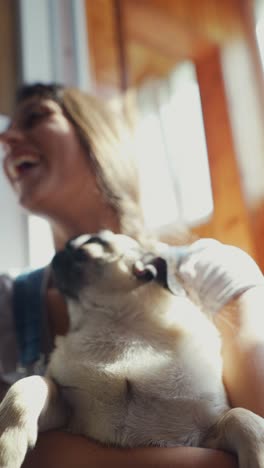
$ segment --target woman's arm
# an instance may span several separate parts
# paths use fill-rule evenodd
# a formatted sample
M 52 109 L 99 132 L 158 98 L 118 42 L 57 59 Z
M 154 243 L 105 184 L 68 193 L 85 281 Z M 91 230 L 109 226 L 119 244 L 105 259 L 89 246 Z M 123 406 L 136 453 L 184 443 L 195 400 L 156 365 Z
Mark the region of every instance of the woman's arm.
M 172 249 L 177 267 L 177 274 L 194 300 L 198 297 L 205 311 L 212 314 L 222 337 L 223 373 L 224 380 L 229 396 L 231 405 L 235 407 L 241 406 L 250 409 L 264 417 L 264 279 L 263 274 L 252 258 L 244 251 L 236 247 L 224 244 L 213 239 L 201 239 L 182 250 Z
M 236 407 L 240 406 L 249 409 L 258 414 L 264 417 L 264 306 L 264 286 L 256 286 L 243 293 L 240 297 L 221 310 L 216 317 L 216 324 L 222 336 L 223 346 L 224 374 L 224 380 L 232 406 Z
M 239 468 L 236 459 L 232 455 L 216 450 L 188 447 L 166 448 L 151 448 L 123 449 L 104 447 L 81 436 L 75 436 L 61 432 L 55 432 L 51 431 L 40 435 L 36 448 L 29 454 L 22 468 L 113 468 L 135 468 L 181 468 Z

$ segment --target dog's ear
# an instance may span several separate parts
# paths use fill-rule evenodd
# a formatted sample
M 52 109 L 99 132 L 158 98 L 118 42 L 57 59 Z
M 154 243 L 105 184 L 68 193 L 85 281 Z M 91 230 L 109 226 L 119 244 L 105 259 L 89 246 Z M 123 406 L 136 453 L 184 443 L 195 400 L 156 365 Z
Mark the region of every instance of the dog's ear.
M 156 280 L 165 287 L 169 289 L 172 294 L 179 296 L 185 296 L 186 294 L 184 289 L 177 279 L 176 268 L 176 263 L 171 256 L 163 255 L 165 256 L 147 256 L 136 262 L 134 266 L 134 274 L 139 278 L 147 280 Z

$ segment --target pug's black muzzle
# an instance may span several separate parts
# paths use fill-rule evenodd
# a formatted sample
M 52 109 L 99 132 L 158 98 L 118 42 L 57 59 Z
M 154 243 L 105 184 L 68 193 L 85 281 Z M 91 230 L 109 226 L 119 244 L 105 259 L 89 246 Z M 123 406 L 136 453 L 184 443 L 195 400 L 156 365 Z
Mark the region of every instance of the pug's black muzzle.
M 59 251 L 53 258 L 51 265 L 53 278 L 56 286 L 62 293 L 69 297 L 73 298 L 77 298 L 80 289 L 83 282 L 84 276 L 85 263 L 87 262 L 87 257 L 84 251 L 80 248 L 76 248 L 68 243 L 64 250 Z

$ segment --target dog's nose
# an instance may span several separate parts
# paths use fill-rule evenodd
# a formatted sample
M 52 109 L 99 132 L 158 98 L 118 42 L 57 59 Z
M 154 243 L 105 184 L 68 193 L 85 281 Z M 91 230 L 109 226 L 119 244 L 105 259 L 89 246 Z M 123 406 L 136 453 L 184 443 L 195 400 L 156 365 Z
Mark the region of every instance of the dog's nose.
M 83 266 L 86 259 L 85 252 L 81 249 L 76 249 L 68 245 L 64 250 L 58 252 L 54 257 L 51 263 L 52 270 L 52 274 L 56 287 L 63 293 L 71 297 L 75 297 L 80 287 L 81 281 L 83 274 L 84 269 Z
M 83 262 L 86 260 L 86 256 L 84 250 L 80 248 L 77 248 L 69 243 L 68 243 L 65 249 L 56 253 L 52 261 L 52 266 L 53 270 L 58 271 L 66 271 L 70 269 L 77 263 Z
M 58 271 L 63 270 L 67 270 L 71 265 L 73 261 L 73 255 L 70 249 L 64 249 L 63 251 L 59 251 L 53 258 L 52 262 L 52 266 L 53 270 Z

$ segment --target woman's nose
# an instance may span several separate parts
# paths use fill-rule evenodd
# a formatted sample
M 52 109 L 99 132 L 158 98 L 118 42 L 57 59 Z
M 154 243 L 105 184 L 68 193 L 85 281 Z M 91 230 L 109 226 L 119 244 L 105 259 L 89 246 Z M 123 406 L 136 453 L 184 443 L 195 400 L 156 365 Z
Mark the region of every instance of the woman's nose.
M 24 140 L 24 135 L 22 131 L 20 129 L 16 128 L 8 128 L 7 130 L 1 133 L 0 134 L 0 142 L 6 143 L 19 142 Z
M 18 145 L 24 141 L 24 136 L 22 131 L 16 128 L 10 128 L 5 131 L 1 133 L 0 134 L 0 152 L 3 156 L 9 151 L 12 146 L 14 146 Z

